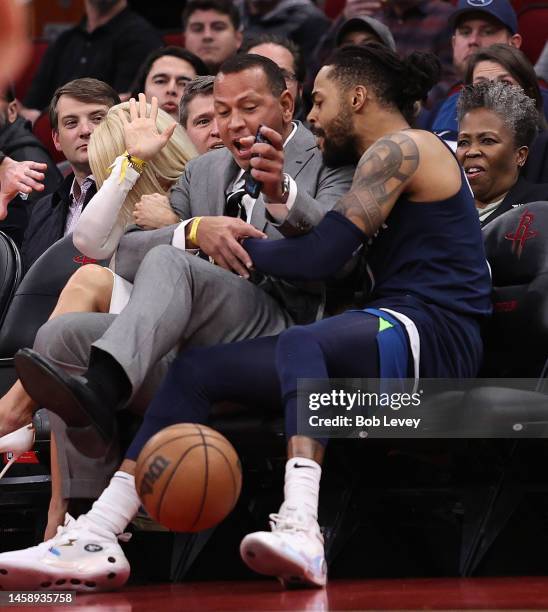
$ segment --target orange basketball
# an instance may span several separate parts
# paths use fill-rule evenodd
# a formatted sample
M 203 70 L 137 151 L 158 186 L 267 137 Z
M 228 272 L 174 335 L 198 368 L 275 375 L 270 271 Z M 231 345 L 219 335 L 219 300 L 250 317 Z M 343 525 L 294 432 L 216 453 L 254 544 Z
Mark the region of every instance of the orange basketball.
M 241 465 L 236 451 L 226 438 L 216 431 L 204 425 L 183 423 L 168 427 L 157 433 L 146 443 L 137 460 L 135 479 L 137 491 L 144 506 L 151 517 L 169 529 L 181 532 L 198 532 L 214 526 L 224 519 L 236 505 L 241 489 Z

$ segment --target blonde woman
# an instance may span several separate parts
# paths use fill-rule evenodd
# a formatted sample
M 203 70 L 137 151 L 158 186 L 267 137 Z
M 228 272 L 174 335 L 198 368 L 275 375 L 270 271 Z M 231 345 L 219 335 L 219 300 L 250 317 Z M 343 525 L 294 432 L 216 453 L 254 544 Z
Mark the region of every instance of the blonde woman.
M 138 103 L 134 99 L 111 108 L 103 123 L 96 128 L 91 138 L 89 156 L 91 168 L 99 189 L 82 214 L 73 233 L 74 243 L 84 255 L 97 259 L 106 259 L 114 255 L 120 239 L 132 221 L 135 208 L 143 195 L 154 193 L 166 194 L 183 171 L 187 161 L 197 154 L 184 129 L 173 122 L 169 115 L 158 108 L 157 98 L 153 98 L 151 104 L 147 105 L 144 95 L 140 93 Z M 129 296 L 131 285 L 114 274 L 113 270 L 95 265 L 85 265 L 74 273 L 61 293 L 51 317 L 68 312 L 119 312 Z M 15 458 L 33 446 L 34 432 L 31 421 L 33 412 L 37 407 L 24 390 L 20 383 L 16 382 L 0 401 L 0 452 L 12 452 Z M 52 485 L 52 499 L 58 491 L 59 483 L 54 481 Z M 52 440 L 52 455 L 55 455 L 55 444 Z M 0 474 L 4 474 L 10 463 Z

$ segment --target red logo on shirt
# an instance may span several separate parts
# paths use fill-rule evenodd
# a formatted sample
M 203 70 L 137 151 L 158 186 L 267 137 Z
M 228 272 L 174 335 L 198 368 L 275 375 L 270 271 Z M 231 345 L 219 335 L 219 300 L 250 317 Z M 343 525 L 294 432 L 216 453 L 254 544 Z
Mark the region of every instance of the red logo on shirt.
M 518 258 L 521 256 L 527 240 L 537 236 L 538 232 L 529 229 L 533 222 L 534 218 L 534 214 L 528 211 L 525 211 L 520 218 L 519 222 L 514 234 L 509 233 L 505 235 L 505 239 L 512 241 L 512 251 L 516 254 Z

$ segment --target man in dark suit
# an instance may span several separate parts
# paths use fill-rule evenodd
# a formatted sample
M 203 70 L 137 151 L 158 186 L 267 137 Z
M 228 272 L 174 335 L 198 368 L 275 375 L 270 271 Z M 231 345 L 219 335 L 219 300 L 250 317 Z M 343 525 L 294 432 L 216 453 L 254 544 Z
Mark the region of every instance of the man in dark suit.
M 0 230 L 12 238 L 20 248 L 32 208 L 38 199 L 55 191 L 62 180 L 62 176 L 46 147 L 40 142 L 32 132 L 31 124 L 18 114 L 16 97 L 12 87 L 8 86 L 4 93 L 0 92 L 0 150 L 8 157 L 18 162 L 29 160 L 46 164 L 47 168 L 45 174 L 43 191 L 34 191 L 29 195 L 21 193 L 10 201 L 7 212 L 7 217 L 0 222 Z
M 105 391 L 112 397 L 98 400 L 109 409 L 129 403 L 135 409 L 143 411 L 180 345 L 207 345 L 277 333 L 296 323 L 310 322 L 324 316 L 325 285 L 297 285 L 270 278 L 248 280 L 250 260 L 238 241 L 245 236 L 267 236 L 274 239 L 306 232 L 350 189 L 354 168 L 350 166 L 335 169 L 325 166 L 314 137 L 302 124 L 293 121 L 294 100 L 286 88 L 282 71 L 269 59 L 245 54 L 225 62 L 215 82 L 215 109 L 219 131 L 226 148 L 209 152 L 189 162 L 170 199 L 184 221 L 178 225 L 151 231 L 130 231 L 122 240 L 116 256 L 116 272 L 135 284 L 128 304 L 119 315 L 75 313 L 55 318 L 40 329 L 34 346 L 52 364 L 70 367 L 71 372 L 84 370 L 91 355 L 92 362 L 105 361 L 120 373 L 119 385 Z M 112 435 L 107 447 L 88 430 L 77 446 L 68 441 L 62 422 L 56 416 L 53 421 L 63 474 L 63 494 L 65 498 L 97 496 L 119 462 L 117 442 Z M 262 181 L 261 191 L 257 199 L 241 194 L 245 171 L 251 169 L 255 179 Z M 270 143 L 253 144 L 258 127 Z M 213 265 L 203 258 L 212 257 L 218 265 Z M 81 452 L 95 453 L 95 460 Z M 203 257 L 195 256 L 198 248 Z
M 55 242 L 71 231 L 81 212 L 95 192 L 95 185 L 89 164 L 88 153 L 89 140 L 94 129 L 106 115 L 110 107 L 120 102 L 119 96 L 109 85 L 95 79 L 85 78 L 74 80 L 57 89 L 50 104 L 50 120 L 52 128 L 52 137 L 57 150 L 62 151 L 70 165 L 71 171 L 55 192 L 45 196 L 36 203 L 29 220 L 22 247 L 24 271 Z

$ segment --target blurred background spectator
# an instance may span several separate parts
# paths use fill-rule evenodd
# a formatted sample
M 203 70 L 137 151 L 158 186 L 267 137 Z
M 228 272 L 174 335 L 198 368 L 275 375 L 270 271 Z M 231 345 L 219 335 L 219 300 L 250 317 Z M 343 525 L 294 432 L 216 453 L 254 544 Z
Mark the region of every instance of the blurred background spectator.
M 180 47 L 170 46 L 155 50 L 145 59 L 131 88 L 131 96 L 136 98 L 143 91 L 149 103 L 153 95 L 158 98 L 159 107 L 173 116 L 174 120 L 179 121 L 179 104 L 187 84 L 197 76 L 208 74 L 208 70 L 203 62 L 195 55 L 189 51 Z

